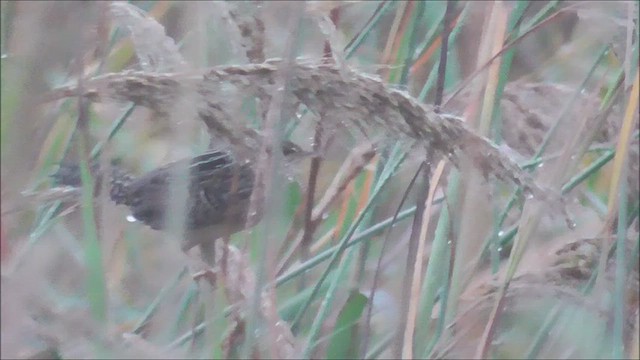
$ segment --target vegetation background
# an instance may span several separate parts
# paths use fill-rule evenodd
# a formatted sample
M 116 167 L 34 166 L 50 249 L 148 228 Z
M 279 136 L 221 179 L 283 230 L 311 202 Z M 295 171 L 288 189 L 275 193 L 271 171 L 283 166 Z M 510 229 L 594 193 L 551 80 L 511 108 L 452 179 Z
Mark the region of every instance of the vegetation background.
M 434 1 L 202 2 L 134 1 L 128 3 L 1 1 L 1 222 L 1 350 L 3 358 L 100 358 L 133 357 L 170 358 L 399 358 L 639 358 L 638 253 L 638 2 L 525 1 Z M 453 165 L 430 153 L 431 162 L 423 163 L 425 150 L 383 127 L 368 129 L 368 138 L 329 124 L 323 130 L 303 105 L 283 125 L 285 137 L 320 155 L 295 164 L 281 162 L 273 170 L 280 180 L 267 195 L 269 214 L 260 225 L 231 236 L 227 269 L 209 269 L 194 252 L 181 253 L 178 240 L 127 219 L 128 211 L 107 201 L 104 190 L 94 198 L 91 178 L 84 177 L 82 190 L 56 188 L 49 177 L 61 161 L 83 162 L 93 155 L 105 163 L 115 157 L 138 175 L 169 162 L 200 153 L 209 147 L 210 139 L 205 123 L 178 111 L 168 118 L 135 104 L 108 101 L 92 104 L 86 114 L 76 97 L 43 102 L 49 91 L 105 74 L 132 70 L 160 73 L 256 63 L 291 55 L 377 77 L 391 89 L 399 89 L 441 113 L 461 115 L 473 131 L 491 140 L 547 188 L 562 194 L 572 219 L 568 226 L 556 207 L 491 176 L 485 177 L 472 165 L 488 156 L 482 153 Z M 230 111 L 242 126 L 261 128 L 265 120 L 249 95 L 228 101 Z M 374 156 L 369 140 L 377 141 Z

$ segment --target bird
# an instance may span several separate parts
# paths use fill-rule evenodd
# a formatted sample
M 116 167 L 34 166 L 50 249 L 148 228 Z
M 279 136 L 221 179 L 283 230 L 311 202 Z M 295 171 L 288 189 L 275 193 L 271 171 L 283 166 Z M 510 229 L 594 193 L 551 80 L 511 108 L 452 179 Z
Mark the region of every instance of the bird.
M 249 202 L 254 186 L 254 173 L 249 163 L 237 163 L 228 151 L 215 150 L 206 152 L 193 158 L 180 160 L 155 169 L 137 178 L 132 178 L 122 173 L 111 177 L 110 199 L 117 204 L 127 206 L 134 218 L 155 230 L 166 231 L 170 224 L 168 220 L 170 205 L 171 187 L 175 182 L 180 170 L 187 170 L 187 194 L 184 225 L 185 231 L 182 247 L 184 251 L 209 239 L 214 239 L 235 233 L 243 229 L 246 223 Z
M 133 176 L 112 160 L 112 170 L 109 182 L 109 197 L 115 204 L 127 206 L 133 218 L 155 230 L 170 231 L 171 187 L 178 178 L 180 171 L 187 171 L 187 194 L 185 213 L 184 233 L 178 234 L 182 239 L 182 250 L 187 251 L 197 245 L 239 232 L 246 227 L 250 198 L 255 185 L 255 174 L 250 161 L 240 162 L 236 160 L 231 152 L 227 150 L 213 149 L 191 158 L 179 160 L 154 169 L 138 177 Z M 80 187 L 80 170 L 78 164 L 62 163 L 57 171 L 51 175 L 57 185 Z M 290 142 L 285 142 L 281 150 L 286 158 L 305 153 L 298 146 Z M 96 162 L 90 162 L 90 168 L 98 184 L 103 180 L 103 175 Z

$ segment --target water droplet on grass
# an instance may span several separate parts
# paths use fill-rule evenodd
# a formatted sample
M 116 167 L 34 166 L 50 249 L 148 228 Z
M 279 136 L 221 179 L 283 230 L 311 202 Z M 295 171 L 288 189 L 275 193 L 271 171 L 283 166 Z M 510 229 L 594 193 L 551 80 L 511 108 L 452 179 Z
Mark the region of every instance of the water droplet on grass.
M 524 191 L 524 195 L 527 200 L 530 200 L 534 198 L 534 196 L 533 192 L 527 189 Z

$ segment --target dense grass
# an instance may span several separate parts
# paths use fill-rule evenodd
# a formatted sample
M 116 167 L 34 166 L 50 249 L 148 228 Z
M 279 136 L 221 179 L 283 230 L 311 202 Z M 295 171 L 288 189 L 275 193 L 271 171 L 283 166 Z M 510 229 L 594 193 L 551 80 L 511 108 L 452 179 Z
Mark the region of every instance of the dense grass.
M 136 2 L 111 6 L 106 2 L 2 2 L 1 12 L 2 288 L 2 358 L 29 357 L 315 358 L 639 358 L 638 347 L 638 150 L 638 3 L 583 2 L 311 2 Z M 251 158 L 264 182 L 260 223 L 219 242 L 222 258 L 213 268 L 201 260 L 197 249 L 183 254 L 177 237 L 130 221 L 126 207 L 114 205 L 108 198 L 108 181 L 97 182 L 88 165 L 94 160 L 105 166 L 114 158 L 137 175 L 178 159 L 195 155 L 212 146 L 236 150 L 234 142 L 210 127 L 192 98 L 167 106 L 165 117 L 139 104 L 68 97 L 50 102 L 52 89 L 89 84 L 92 77 L 134 69 L 150 73 L 191 73 L 219 65 L 259 64 L 272 57 L 284 58 L 275 87 L 262 87 L 256 74 L 245 81 L 265 91 L 257 95 L 217 93 L 234 127 L 270 130 Z M 327 62 L 379 77 L 387 88 L 351 89 L 355 93 L 403 91 L 435 113 L 460 115 L 474 133 L 488 139 L 521 165 L 544 190 L 561 195 L 571 219 L 564 219 L 557 203 L 544 200 L 495 172 L 490 153 L 473 152 L 473 145 L 460 144 L 462 156 L 441 156 L 440 145 L 401 136 L 369 119 L 333 118 L 306 104 L 290 110 L 295 64 Z M 61 161 L 80 163 L 82 189 L 60 189 L 49 178 Z M 314 155 L 294 162 L 261 150 L 289 139 Z M 171 221 L 184 221 L 178 183 Z M 322 103 L 333 90 L 329 87 L 310 92 Z M 349 99 L 331 98 L 337 108 Z

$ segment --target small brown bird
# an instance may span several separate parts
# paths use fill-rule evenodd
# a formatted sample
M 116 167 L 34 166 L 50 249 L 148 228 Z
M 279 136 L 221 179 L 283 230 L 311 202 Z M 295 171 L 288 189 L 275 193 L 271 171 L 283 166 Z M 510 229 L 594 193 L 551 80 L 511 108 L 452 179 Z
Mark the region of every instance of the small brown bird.
M 181 234 L 183 250 L 188 250 L 196 245 L 238 232 L 245 227 L 250 198 L 254 187 L 254 173 L 250 163 L 238 163 L 228 151 L 212 150 L 192 158 L 180 160 L 155 169 L 139 177 L 133 177 L 116 165 L 112 166 L 110 182 L 110 198 L 117 204 L 126 205 L 134 218 L 156 230 L 168 231 L 171 188 L 179 171 L 188 171 L 188 196 L 186 202 L 185 233 Z M 61 164 L 59 170 L 52 176 L 57 184 L 77 187 L 81 185 L 79 165 Z M 91 169 L 97 182 L 102 181 L 103 176 L 96 163 L 91 163 Z M 287 143 L 283 149 L 285 155 L 295 154 L 300 149 Z
M 186 159 L 171 163 L 151 171 L 141 177 L 133 178 L 122 173 L 112 176 L 111 183 L 110 197 L 115 203 L 128 206 L 134 218 L 156 230 L 167 230 L 170 205 L 171 186 L 175 183 L 177 171 L 188 171 L 188 194 L 186 203 L 185 230 L 182 247 L 185 251 L 204 241 L 210 241 L 242 230 L 245 226 L 249 201 L 254 185 L 254 173 L 249 164 L 238 164 L 227 151 L 210 151 L 190 159 Z
M 168 231 L 170 226 L 170 207 L 172 185 L 180 174 L 187 172 L 187 194 L 183 234 L 178 234 L 182 241 L 182 249 L 186 251 L 197 245 L 210 242 L 243 230 L 247 224 L 247 216 L 250 198 L 254 188 L 255 175 L 250 162 L 238 162 L 228 150 L 210 150 L 198 156 L 173 162 L 153 170 L 139 177 L 135 177 L 126 172 L 116 163 L 112 162 L 112 172 L 110 178 L 110 198 L 117 204 L 126 205 L 134 218 L 156 230 Z M 60 185 L 79 187 L 81 183 L 79 166 L 74 164 L 61 164 L 59 170 L 52 175 L 54 182 Z M 287 160 L 301 159 L 311 154 L 290 141 L 283 141 L 282 152 Z M 90 167 L 98 185 L 104 177 L 96 162 L 92 162 Z M 254 220 L 260 219 L 258 214 Z

